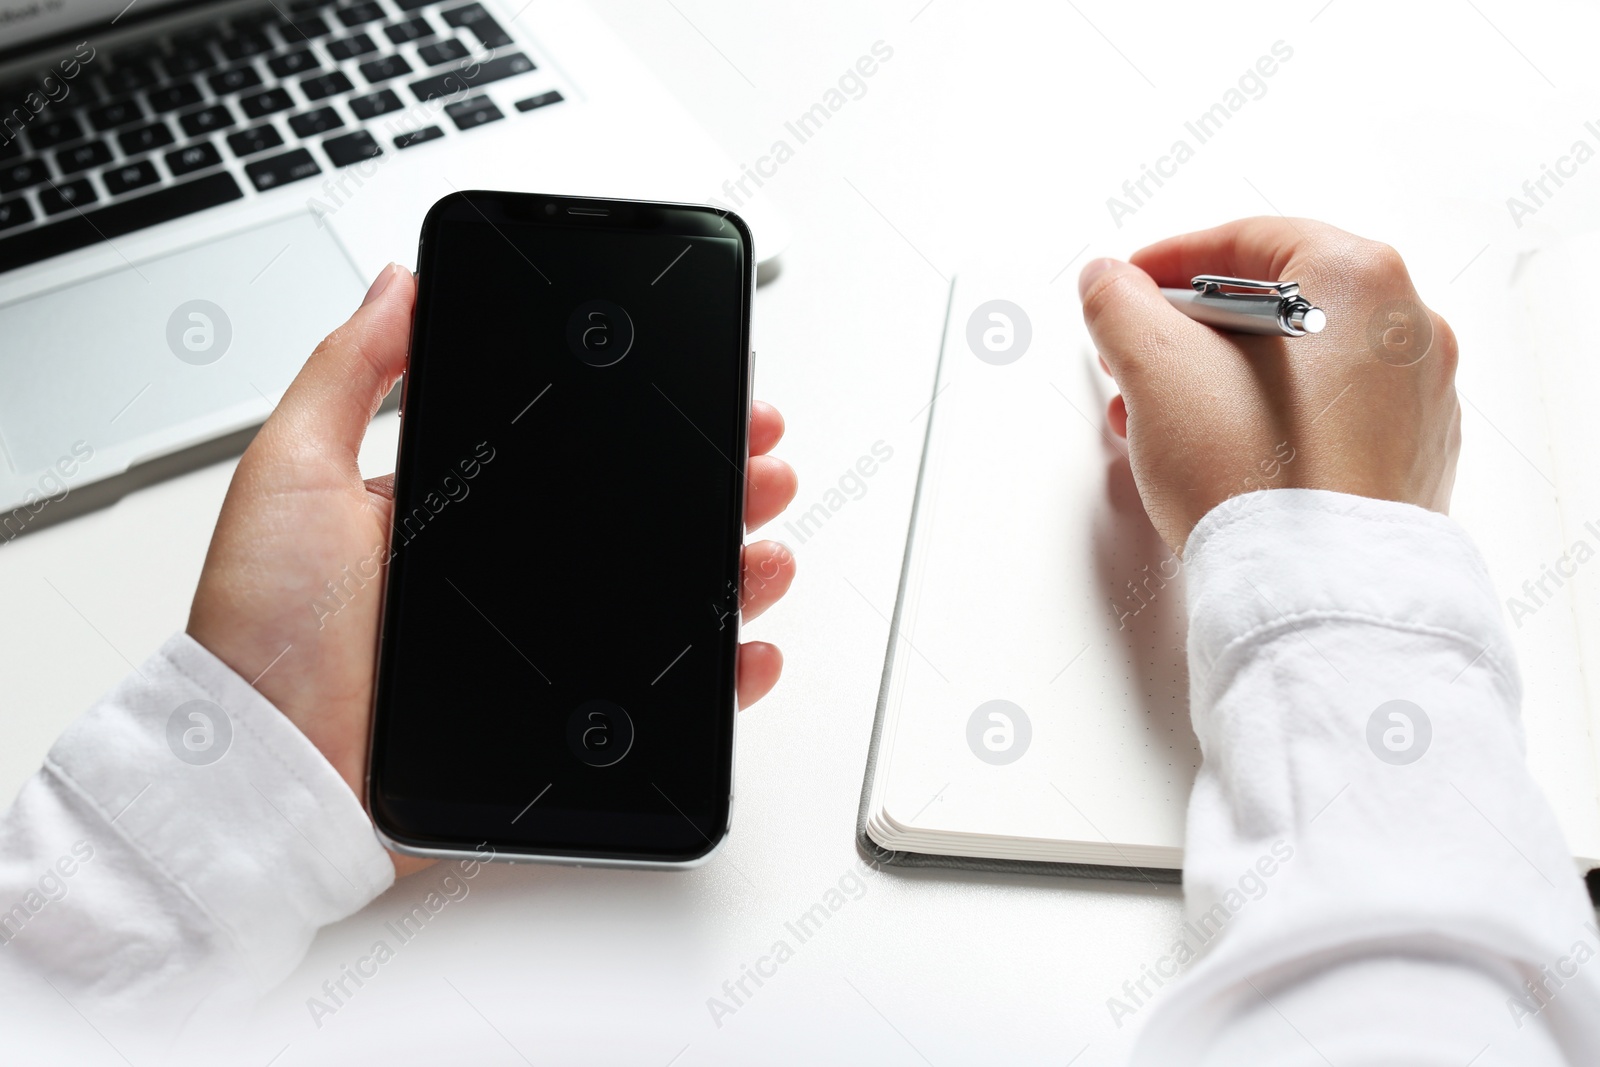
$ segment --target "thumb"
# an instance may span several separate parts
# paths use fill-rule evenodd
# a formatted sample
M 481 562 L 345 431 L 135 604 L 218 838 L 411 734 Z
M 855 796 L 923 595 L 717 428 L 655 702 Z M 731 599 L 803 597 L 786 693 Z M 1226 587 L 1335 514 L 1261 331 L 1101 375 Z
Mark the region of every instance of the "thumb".
M 353 465 L 368 424 L 382 401 L 406 368 L 415 296 L 415 280 L 407 268 L 391 263 L 377 276 L 359 309 L 316 348 L 284 395 L 266 427 L 278 442 L 294 450 L 313 450 L 340 465 Z
M 1100 355 L 1123 390 L 1142 388 L 1142 383 L 1170 357 L 1202 340 L 1204 329 L 1178 311 L 1164 298 L 1154 280 L 1140 268 L 1119 260 L 1104 258 L 1087 263 L 1080 276 L 1079 288 L 1086 325 Z

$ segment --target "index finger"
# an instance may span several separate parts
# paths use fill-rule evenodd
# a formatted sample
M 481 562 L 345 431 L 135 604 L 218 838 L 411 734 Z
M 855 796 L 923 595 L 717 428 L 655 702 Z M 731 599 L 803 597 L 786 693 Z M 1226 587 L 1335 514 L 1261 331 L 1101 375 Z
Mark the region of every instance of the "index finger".
M 1136 252 L 1129 261 L 1151 275 L 1160 286 L 1186 288 L 1194 276 L 1204 274 L 1223 275 L 1266 281 L 1295 280 L 1284 276 L 1315 254 L 1320 255 L 1359 240 L 1351 234 L 1315 220 L 1270 216 L 1242 219 L 1209 229 L 1164 239 Z
M 771 451 L 782 437 L 785 427 L 783 417 L 776 407 L 756 399 L 751 405 L 749 436 L 749 453 L 753 456 L 766 454 Z

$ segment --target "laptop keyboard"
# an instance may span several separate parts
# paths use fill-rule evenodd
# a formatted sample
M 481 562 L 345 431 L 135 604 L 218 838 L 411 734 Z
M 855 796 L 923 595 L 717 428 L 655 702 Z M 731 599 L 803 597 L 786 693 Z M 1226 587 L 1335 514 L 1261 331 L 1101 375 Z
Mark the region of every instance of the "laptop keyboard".
M 481 3 L 456 0 L 294 0 L 99 53 L 69 82 L 71 94 L 34 114 L 21 101 L 36 89 L 30 82 L 0 88 L 0 272 L 425 143 L 469 131 L 508 117 L 480 88 L 531 73 L 537 66 Z M 524 113 L 563 101 L 557 89 L 518 99 L 515 110 Z M 32 117 L 17 130 L 16 112 Z

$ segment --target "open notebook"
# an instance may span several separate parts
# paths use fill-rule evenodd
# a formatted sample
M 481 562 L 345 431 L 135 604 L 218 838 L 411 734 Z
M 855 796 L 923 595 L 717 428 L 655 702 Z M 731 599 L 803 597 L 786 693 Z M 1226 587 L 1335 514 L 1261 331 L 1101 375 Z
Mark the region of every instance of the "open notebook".
M 1200 756 L 1188 717 L 1182 568 L 1146 519 L 1128 468 L 1124 441 L 1109 434 L 1103 413 L 1113 388 L 1097 367 L 1073 290 L 962 277 L 953 286 L 858 821 L 860 846 L 881 863 L 1175 880 L 1181 867 L 1185 809 Z M 1540 294 L 1573 291 L 1542 280 L 1591 276 L 1600 260 L 1600 238 L 1532 256 L 1507 299 L 1519 327 L 1489 341 L 1513 349 L 1474 370 L 1472 389 L 1493 398 L 1493 420 L 1464 387 L 1466 431 L 1477 449 L 1464 455 L 1452 511 L 1478 539 L 1502 598 L 1541 578 L 1545 566 L 1575 572 L 1525 613 L 1507 601 L 1527 689 L 1523 712 L 1532 770 L 1552 800 L 1582 870 L 1600 866 L 1600 756 L 1591 722 L 1600 725 L 1600 560 L 1600 488 L 1600 476 L 1588 466 L 1599 440 L 1591 409 L 1600 392 L 1600 354 L 1552 307 L 1527 306 Z

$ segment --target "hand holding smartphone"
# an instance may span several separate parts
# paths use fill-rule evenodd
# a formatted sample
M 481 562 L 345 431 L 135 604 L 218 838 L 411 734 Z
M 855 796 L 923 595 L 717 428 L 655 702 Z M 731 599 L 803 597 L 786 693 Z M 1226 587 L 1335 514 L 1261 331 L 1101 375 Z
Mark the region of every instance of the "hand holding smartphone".
M 423 223 L 412 346 L 402 401 L 402 430 L 375 692 L 367 795 L 374 820 L 390 848 L 419 855 L 477 854 L 485 843 L 506 858 L 628 865 L 687 865 L 703 860 L 726 835 L 730 819 L 742 545 L 750 474 L 750 315 L 754 261 L 749 230 L 734 216 L 705 207 L 468 191 L 440 200 Z M 763 520 L 787 503 L 793 476 L 779 463 L 781 486 L 753 508 Z M 777 439 L 769 416 L 756 450 Z

